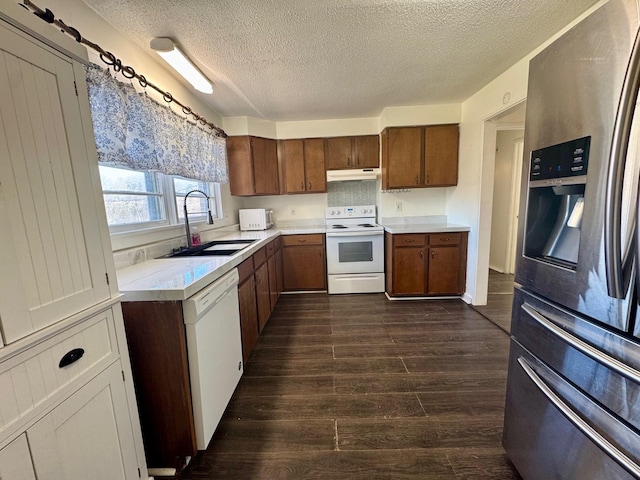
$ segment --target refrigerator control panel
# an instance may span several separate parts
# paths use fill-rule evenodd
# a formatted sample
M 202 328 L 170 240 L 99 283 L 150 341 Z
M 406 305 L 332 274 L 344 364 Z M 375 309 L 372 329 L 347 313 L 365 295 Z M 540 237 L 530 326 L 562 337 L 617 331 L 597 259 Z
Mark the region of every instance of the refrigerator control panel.
M 570 141 L 533 151 L 531 155 L 530 176 L 530 181 L 544 180 L 568 177 L 582 176 L 587 174 L 590 141 L 592 137 L 589 136 Z

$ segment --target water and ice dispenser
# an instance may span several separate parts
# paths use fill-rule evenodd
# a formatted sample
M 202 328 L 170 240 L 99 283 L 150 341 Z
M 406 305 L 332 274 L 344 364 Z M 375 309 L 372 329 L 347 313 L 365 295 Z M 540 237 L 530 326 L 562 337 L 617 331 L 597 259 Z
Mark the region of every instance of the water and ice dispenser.
M 585 137 L 560 144 L 533 151 L 531 155 L 524 246 L 524 256 L 574 269 L 577 263 L 580 240 L 588 162 L 590 137 Z

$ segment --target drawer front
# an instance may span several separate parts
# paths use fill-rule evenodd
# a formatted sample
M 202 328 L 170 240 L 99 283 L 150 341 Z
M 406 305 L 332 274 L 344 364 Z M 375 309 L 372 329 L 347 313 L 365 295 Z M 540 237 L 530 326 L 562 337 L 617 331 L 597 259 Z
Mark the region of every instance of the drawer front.
M 461 243 L 462 233 L 447 233 L 429 234 L 428 237 L 429 245 L 458 245 Z
M 249 277 L 253 275 L 254 271 L 254 267 L 253 256 L 240 263 L 237 268 L 239 276 L 239 284 L 244 283 Z
M 425 246 L 425 234 L 402 234 L 400 235 L 393 235 L 393 247 L 404 246 Z
M 324 238 L 323 234 L 305 234 L 303 235 L 286 235 L 282 237 L 283 246 L 310 245 L 324 245 Z
M 37 407 L 64 397 L 66 393 L 82 383 L 95 371 L 96 373 L 115 361 L 119 357 L 112 310 L 107 310 L 67 330 L 0 364 L 0 392 L 13 392 L 13 395 L 0 395 L 0 435 L 20 419 L 26 416 Z M 83 350 L 82 356 L 76 355 L 76 360 L 66 366 L 59 367 L 62 358 L 70 358 L 69 352 Z
M 253 254 L 253 258 L 254 268 L 257 268 L 265 262 L 267 257 L 266 252 L 266 247 L 262 247 Z
M 273 241 L 266 245 L 266 251 L 267 257 L 271 257 L 274 254 L 275 250 L 275 241 Z

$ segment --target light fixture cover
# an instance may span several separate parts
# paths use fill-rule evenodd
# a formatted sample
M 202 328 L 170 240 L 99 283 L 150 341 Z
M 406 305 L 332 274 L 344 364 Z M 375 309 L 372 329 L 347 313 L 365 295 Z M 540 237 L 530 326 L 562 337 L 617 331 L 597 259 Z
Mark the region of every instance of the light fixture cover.
M 153 38 L 150 43 L 150 47 L 154 50 L 173 68 L 180 74 L 198 91 L 209 94 L 213 93 L 213 88 L 211 83 L 176 46 L 170 38 Z

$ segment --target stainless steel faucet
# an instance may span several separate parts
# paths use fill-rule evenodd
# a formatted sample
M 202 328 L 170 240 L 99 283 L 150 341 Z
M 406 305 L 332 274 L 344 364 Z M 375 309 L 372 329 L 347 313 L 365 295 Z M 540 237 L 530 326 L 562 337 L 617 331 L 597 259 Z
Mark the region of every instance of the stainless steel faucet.
M 192 248 L 193 246 L 188 218 L 187 201 L 188 196 L 193 193 L 199 193 L 203 195 L 207 200 L 207 224 L 213 225 L 214 223 L 210 207 L 209 206 L 210 197 L 203 191 L 198 189 L 190 190 L 186 195 L 185 194 L 183 207 L 185 220 L 185 225 L 187 241 L 187 247 Z

